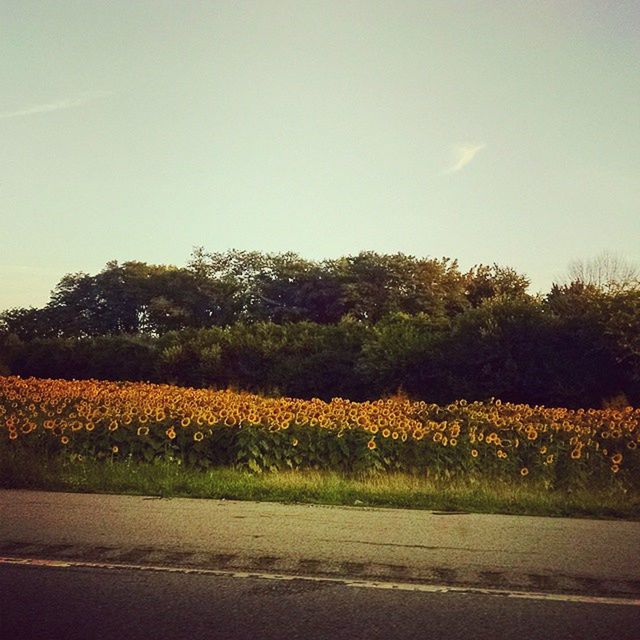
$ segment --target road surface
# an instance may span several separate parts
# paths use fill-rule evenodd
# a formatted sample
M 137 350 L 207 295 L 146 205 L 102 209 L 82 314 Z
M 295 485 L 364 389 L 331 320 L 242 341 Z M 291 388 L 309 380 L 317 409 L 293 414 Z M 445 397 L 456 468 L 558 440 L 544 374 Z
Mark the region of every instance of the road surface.
M 441 514 L 429 511 L 188 499 L 156 499 L 143 497 L 6 490 L 0 491 L 0 556 L 73 561 L 90 565 L 177 566 L 215 571 L 294 575 L 536 592 L 640 598 L 640 522 L 476 514 Z
M 509 598 L 489 594 L 452 592 L 447 593 L 354 587 L 335 581 L 316 581 L 297 579 L 288 581 L 172 572 L 67 567 L 0 565 L 0 636 L 4 640 L 246 640 L 608 640 L 637 640 L 640 636 L 640 607 L 596 601 L 590 602 Z

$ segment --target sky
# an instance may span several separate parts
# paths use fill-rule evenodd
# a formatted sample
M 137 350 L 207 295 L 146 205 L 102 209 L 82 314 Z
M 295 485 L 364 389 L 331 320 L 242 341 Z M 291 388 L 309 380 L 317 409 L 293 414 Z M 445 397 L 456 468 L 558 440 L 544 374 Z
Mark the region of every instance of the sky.
M 62 275 L 73 272 L 98 273 L 109 260 L 185 265 L 196 245 L 211 251 L 242 249 L 276 252 L 293 251 L 314 260 L 368 251 L 457 259 L 464 271 L 477 263 L 508 265 L 532 279 L 531 292 L 544 292 L 566 275 L 569 263 L 610 251 L 637 265 L 640 261 L 640 4 L 635 0 L 485 1 L 378 0 L 138 1 L 2 0 L 0 10 L 0 310 L 18 306 L 43 306 Z

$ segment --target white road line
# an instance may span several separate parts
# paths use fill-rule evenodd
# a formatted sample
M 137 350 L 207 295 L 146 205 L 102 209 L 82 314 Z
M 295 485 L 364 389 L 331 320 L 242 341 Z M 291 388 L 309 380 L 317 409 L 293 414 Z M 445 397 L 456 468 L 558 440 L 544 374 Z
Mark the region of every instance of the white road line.
M 590 604 L 640 606 L 640 599 L 615 597 L 504 590 L 488 588 L 365 580 L 358 580 L 346 578 L 267 573 L 263 572 L 232 571 L 159 565 L 141 565 L 125 563 L 107 563 L 71 560 L 51 560 L 31 558 L 0 557 L 0 565 L 22 565 L 52 568 L 95 568 L 113 570 L 131 570 L 208 575 L 236 578 L 251 578 L 284 581 L 300 580 L 338 584 L 349 587 L 433 593 L 452 593 L 499 596 L 514 598 Z

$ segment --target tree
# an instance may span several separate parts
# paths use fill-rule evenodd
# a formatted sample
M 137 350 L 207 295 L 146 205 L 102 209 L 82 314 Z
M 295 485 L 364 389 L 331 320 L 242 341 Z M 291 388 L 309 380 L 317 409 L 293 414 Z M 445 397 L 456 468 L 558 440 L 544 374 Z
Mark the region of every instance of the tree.
M 465 274 L 466 286 L 465 294 L 472 307 L 478 307 L 483 301 L 500 296 L 504 296 L 513 299 L 525 297 L 530 283 L 529 279 L 525 276 L 517 273 L 513 268 L 500 266 L 495 263 L 491 266 L 477 265 Z
M 556 346 L 554 352 L 557 358 L 568 364 L 562 379 L 562 384 L 566 389 L 573 385 L 575 397 L 572 402 L 598 406 L 616 395 L 623 394 L 634 403 L 640 402 L 640 290 L 602 290 L 592 283 L 574 281 L 567 285 L 554 285 L 545 300 L 545 307 L 555 326 Z
M 345 312 L 356 319 L 376 323 L 387 315 L 399 313 L 411 314 L 424 313 L 433 318 L 457 314 L 465 308 L 464 291 L 464 281 L 456 262 L 448 259 L 420 259 L 402 254 L 387 255 L 369 251 L 323 263 L 326 269 L 341 283 Z
M 540 403 L 547 401 L 548 379 L 547 373 L 551 365 L 549 332 L 543 308 L 539 301 L 533 298 L 510 299 L 503 295 L 488 300 L 454 319 L 452 330 L 442 345 L 440 366 L 442 376 L 448 378 L 449 393 L 456 397 L 485 400 L 492 396 L 508 401 Z
M 608 250 L 587 261 L 578 260 L 570 263 L 568 271 L 568 283 L 579 283 L 585 286 L 592 286 L 600 291 L 610 293 L 634 290 L 640 290 L 640 268 L 636 265 L 629 262 L 619 255 Z

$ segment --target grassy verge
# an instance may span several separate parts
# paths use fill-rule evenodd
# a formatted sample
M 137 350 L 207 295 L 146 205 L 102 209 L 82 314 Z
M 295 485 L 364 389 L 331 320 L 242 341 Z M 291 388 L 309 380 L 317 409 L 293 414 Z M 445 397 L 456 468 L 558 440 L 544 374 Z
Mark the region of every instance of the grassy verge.
M 72 461 L 59 457 L 50 458 L 11 454 L 0 449 L 0 486 L 4 488 L 23 488 L 62 491 L 227 499 L 388 507 L 554 516 L 568 516 L 640 519 L 640 496 L 611 487 L 551 491 L 539 484 L 529 481 L 511 483 L 488 479 L 435 479 L 402 474 L 348 475 L 325 471 L 302 471 L 256 474 L 232 468 L 216 468 L 204 471 L 184 467 L 174 462 L 148 463 L 120 461 L 99 462 L 94 460 Z

